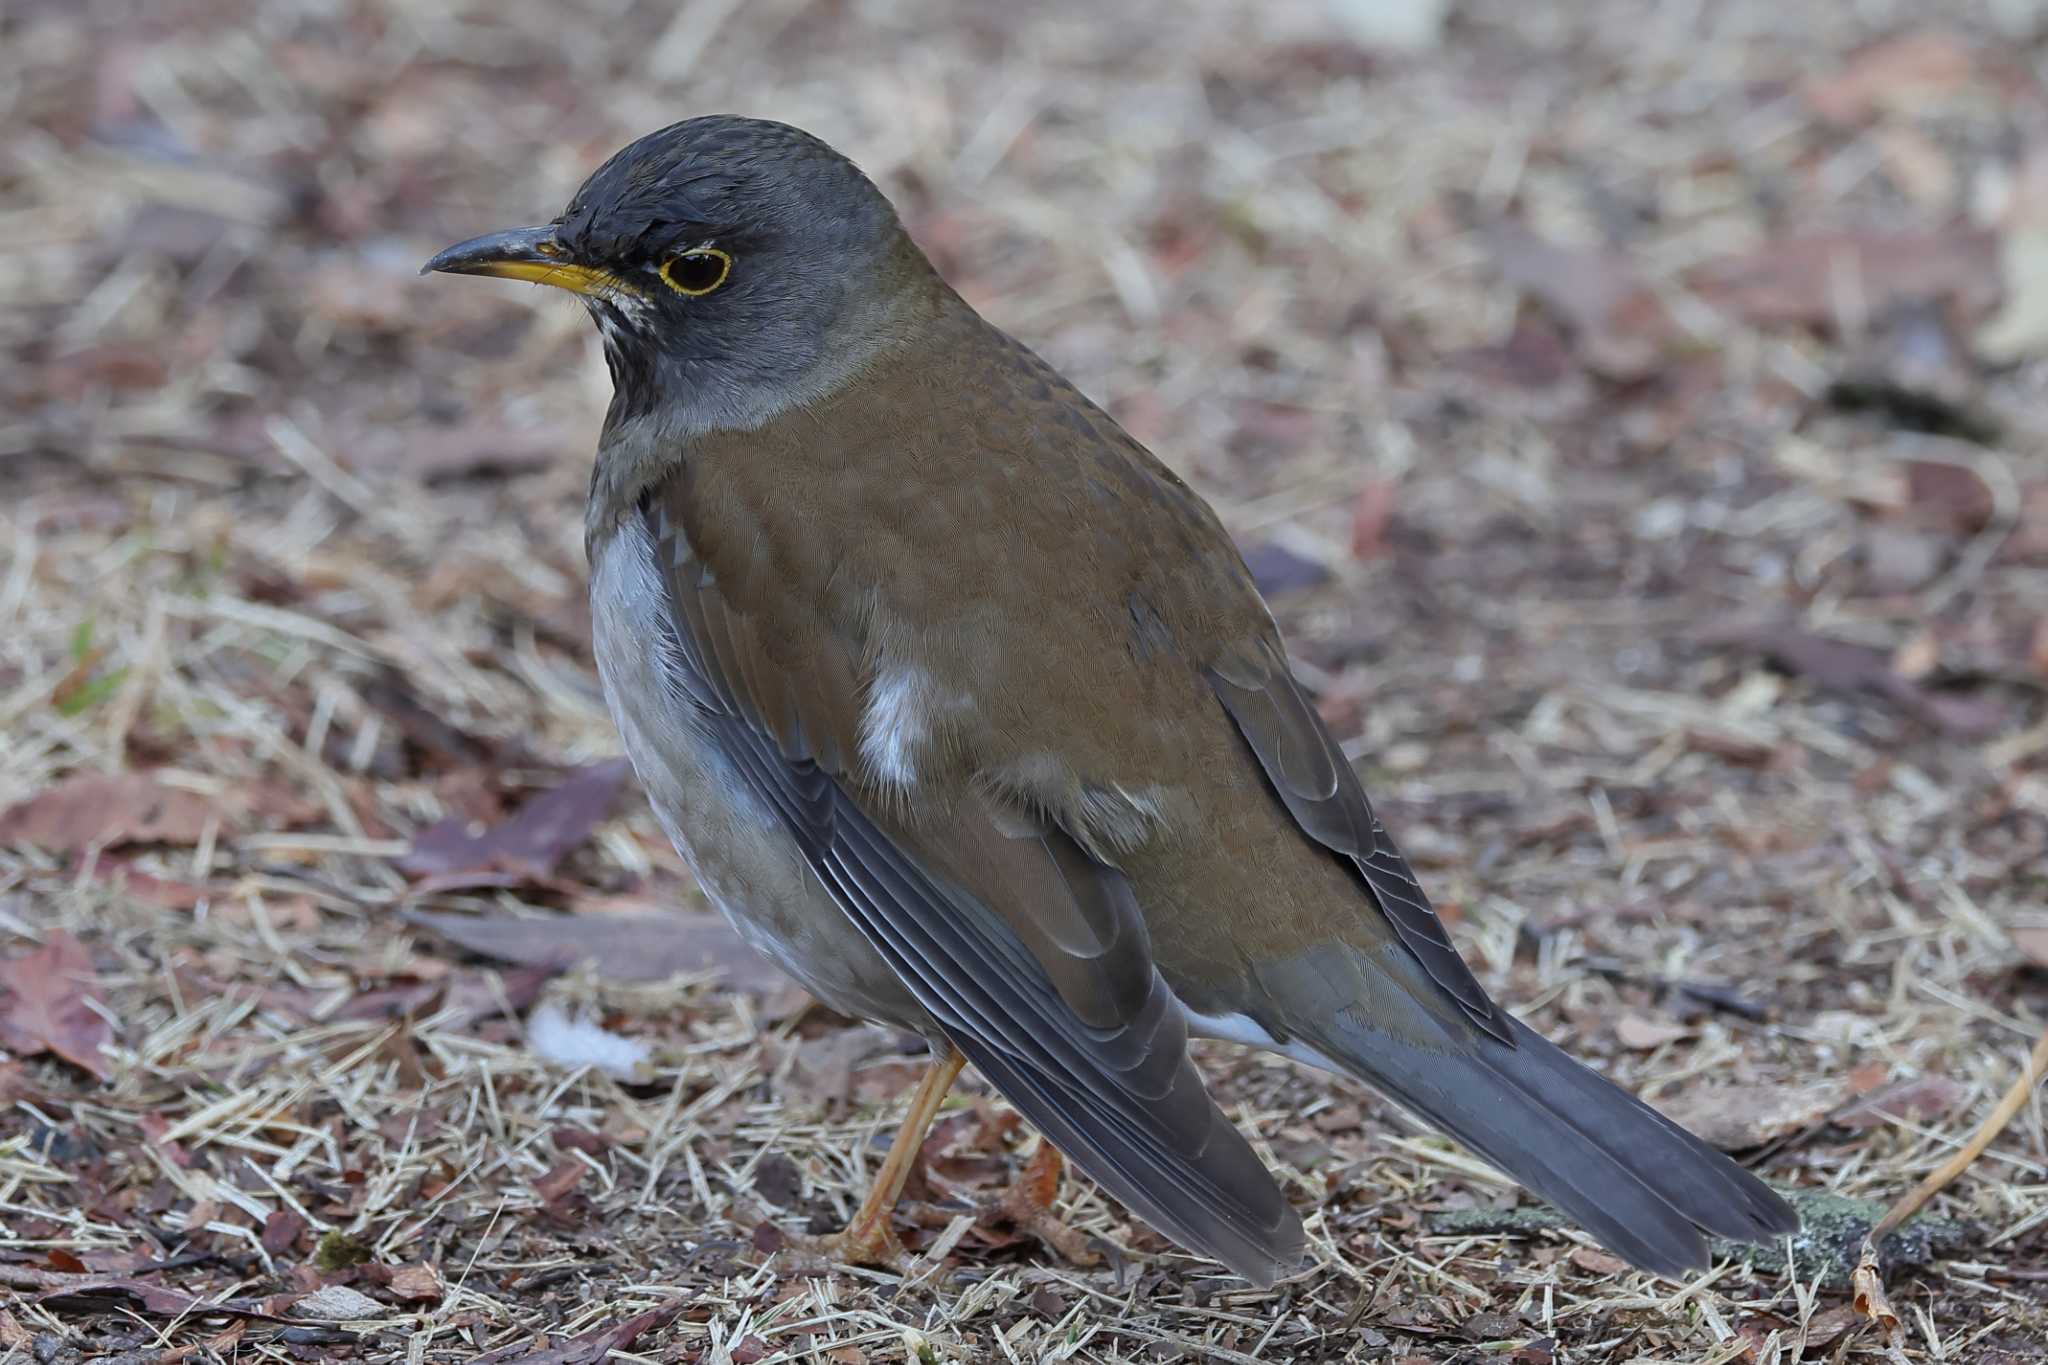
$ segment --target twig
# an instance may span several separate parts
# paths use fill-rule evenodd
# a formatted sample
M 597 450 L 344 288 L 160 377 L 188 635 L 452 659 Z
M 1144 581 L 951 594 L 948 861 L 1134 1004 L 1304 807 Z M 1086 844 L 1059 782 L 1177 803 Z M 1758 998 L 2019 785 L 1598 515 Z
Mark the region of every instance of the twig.
M 2021 1074 L 1968 1142 L 1899 1201 L 1873 1226 L 1863 1242 L 1859 1262 L 1852 1275 L 1853 1303 L 1858 1314 L 1878 1324 L 1892 1360 L 1903 1360 L 1899 1341 L 1903 1325 L 1885 1295 L 1878 1249 L 1879 1243 L 1911 1218 L 1934 1196 L 1963 1173 L 1992 1143 L 2026 1103 L 2035 1085 L 2048 1070 L 2048 1030 L 2043 1030 Z
M 1874 1245 L 1915 1215 L 1927 1201 L 1953 1181 L 1983 1153 L 2025 1104 L 2034 1087 L 2048 1070 L 2048 1031 L 2044 1031 L 2032 1050 L 2028 1064 L 1973 1137 L 1947 1161 L 1897 1202 L 1871 1230 L 1867 1242 Z

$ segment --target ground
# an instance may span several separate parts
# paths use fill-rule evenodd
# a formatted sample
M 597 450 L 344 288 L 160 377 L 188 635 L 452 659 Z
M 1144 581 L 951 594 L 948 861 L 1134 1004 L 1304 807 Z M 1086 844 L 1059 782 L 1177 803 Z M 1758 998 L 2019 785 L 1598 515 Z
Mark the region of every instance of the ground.
M 730 109 L 808 125 L 861 160 L 967 297 L 1060 366 L 1214 501 L 1267 587 L 1307 679 L 1484 980 L 1518 1014 L 1792 1190 L 1889 1203 L 1959 1146 L 2016 1078 L 2048 1006 L 2048 16 L 2019 0 L 1932 20 L 1913 3 L 1015 4 L 856 0 L 410 4 L 400 0 L 20 0 L 0 18 L 0 957 L 0 1349 L 8 1359 L 473 1361 L 1314 1360 L 2035 1360 L 2048 1333 L 2048 1122 L 2037 1099 L 1937 1202 L 1933 1261 L 1887 1268 L 1900 1342 L 1855 1315 L 1828 1257 L 1732 1259 L 1683 1284 L 1636 1276 L 1376 1097 L 1281 1061 L 1205 1046 L 1205 1069 L 1308 1216 L 1315 1265 L 1267 1293 L 1181 1255 L 1073 1178 L 1056 1211 L 1108 1260 L 1085 1269 L 974 1208 L 1024 1171 L 1036 1144 L 970 1076 L 927 1150 L 906 1275 L 801 1266 L 776 1229 L 828 1228 L 849 1210 L 919 1066 L 902 1043 L 817 1010 L 708 921 L 616 754 L 590 665 L 579 510 L 607 381 L 581 310 L 540 290 L 412 273 L 450 240 L 552 216 L 584 173 L 627 138 L 688 113 Z

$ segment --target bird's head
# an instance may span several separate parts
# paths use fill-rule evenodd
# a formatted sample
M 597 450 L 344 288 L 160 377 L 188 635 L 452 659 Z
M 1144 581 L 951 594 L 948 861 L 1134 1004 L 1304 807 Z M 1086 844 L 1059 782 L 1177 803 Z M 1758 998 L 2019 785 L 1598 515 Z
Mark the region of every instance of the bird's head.
M 854 164 L 821 141 L 784 123 L 710 115 L 678 123 L 634 141 L 596 170 L 552 223 L 479 236 L 446 249 L 428 262 L 422 271 L 485 275 L 550 285 L 581 296 L 601 334 L 615 389 L 610 425 L 654 413 L 679 430 L 751 426 L 833 387 L 905 321 L 906 304 L 932 277 L 885 197 Z

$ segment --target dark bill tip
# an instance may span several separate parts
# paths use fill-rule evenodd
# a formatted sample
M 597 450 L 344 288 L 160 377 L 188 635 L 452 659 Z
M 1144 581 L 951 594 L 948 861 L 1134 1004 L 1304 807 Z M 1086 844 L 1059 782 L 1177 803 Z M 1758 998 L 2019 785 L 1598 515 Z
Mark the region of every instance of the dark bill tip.
M 518 229 L 482 236 L 451 246 L 428 261 L 420 273 L 448 273 L 494 277 L 537 283 L 588 296 L 646 295 L 644 289 L 601 266 L 581 263 L 570 258 L 551 225 Z
M 450 246 L 433 257 L 422 267 L 421 274 L 440 273 L 502 275 L 506 266 L 527 267 L 552 266 L 565 263 L 563 253 L 552 225 L 517 229 L 484 235 Z

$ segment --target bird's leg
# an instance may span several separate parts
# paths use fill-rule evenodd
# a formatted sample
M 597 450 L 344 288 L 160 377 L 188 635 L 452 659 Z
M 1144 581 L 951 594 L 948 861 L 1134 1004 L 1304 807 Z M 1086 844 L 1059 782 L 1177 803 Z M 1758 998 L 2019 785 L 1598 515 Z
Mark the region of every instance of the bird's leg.
M 942 1055 L 934 1056 L 913 1094 L 910 1105 L 868 1193 L 846 1229 L 821 1238 L 792 1239 L 808 1249 L 847 1263 L 895 1267 L 906 1253 L 890 1226 L 891 1216 L 920 1151 L 927 1131 L 965 1063 L 965 1058 L 949 1045 Z

